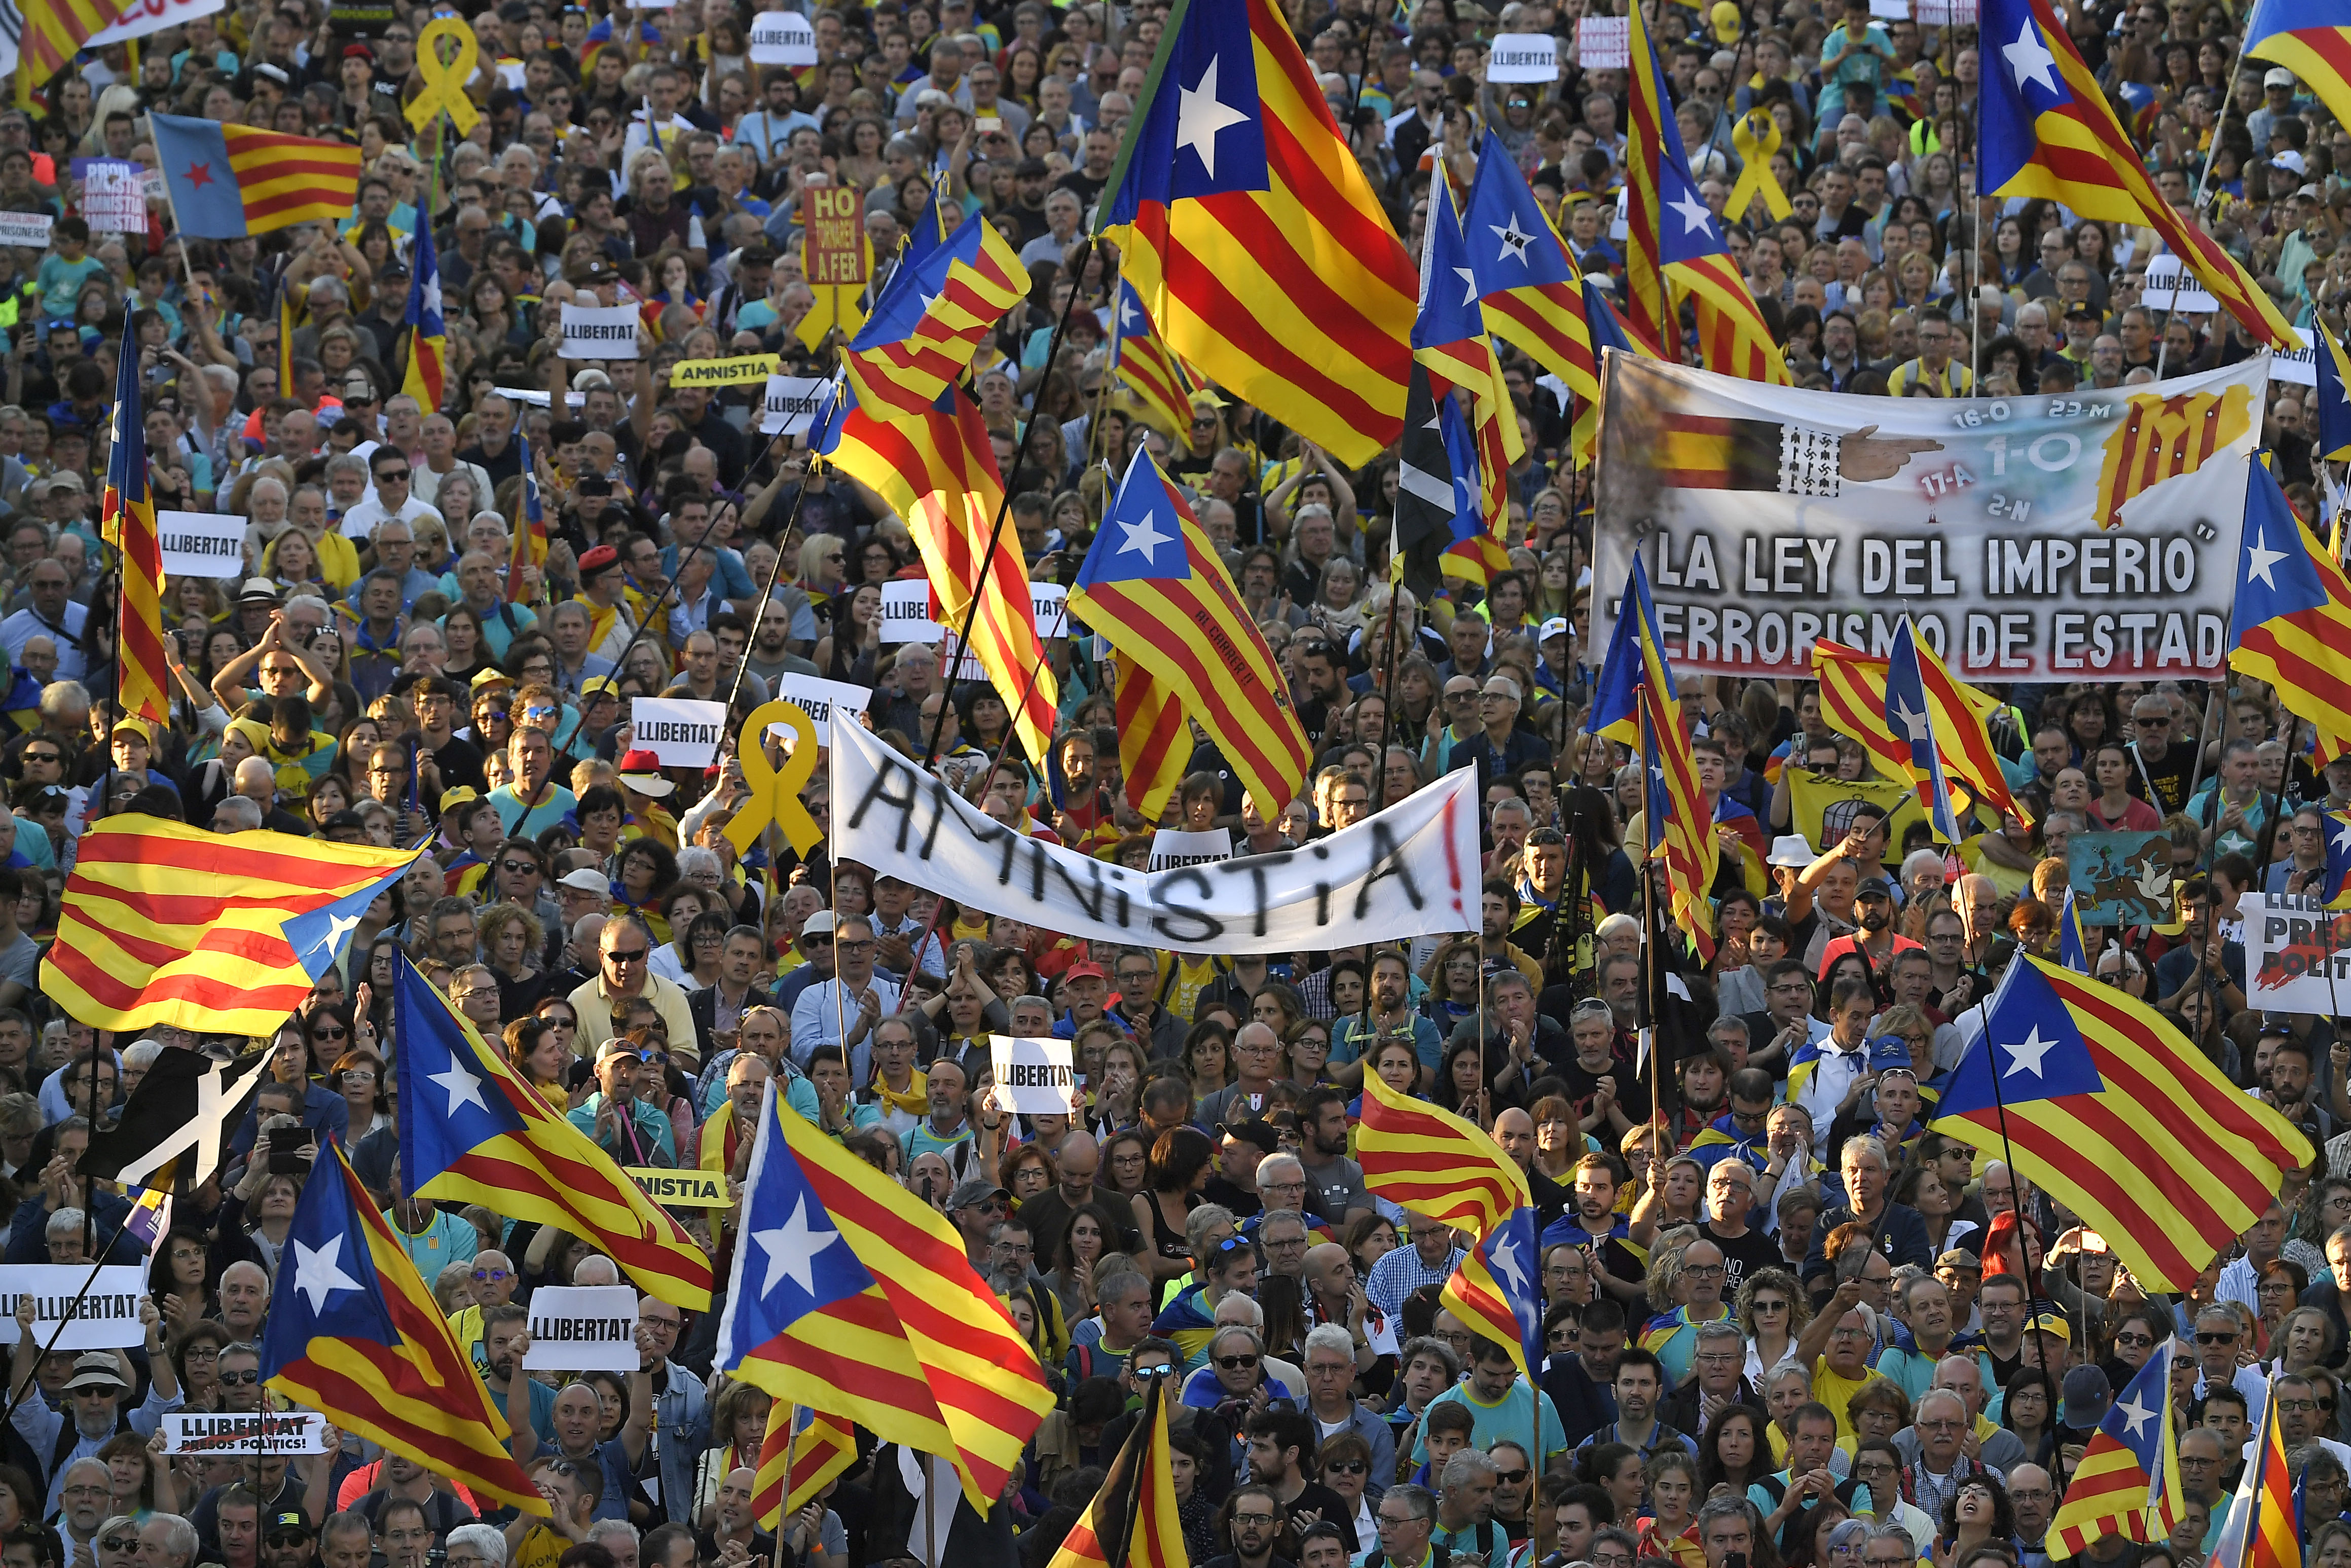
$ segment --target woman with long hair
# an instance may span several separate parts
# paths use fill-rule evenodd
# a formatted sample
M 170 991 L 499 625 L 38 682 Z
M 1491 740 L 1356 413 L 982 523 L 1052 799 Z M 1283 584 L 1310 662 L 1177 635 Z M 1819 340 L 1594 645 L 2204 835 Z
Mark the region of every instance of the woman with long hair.
M 349 1127 L 342 1139 L 347 1149 L 353 1148 L 380 1124 L 388 1124 L 390 1105 L 382 1060 L 372 1051 L 347 1051 L 334 1062 L 329 1085 L 340 1094 L 348 1109 Z
M 726 1477 L 737 1469 L 758 1469 L 760 1451 L 774 1403 L 773 1396 L 747 1383 L 726 1381 L 710 1401 L 710 1446 L 701 1457 L 697 1469 L 694 1504 L 689 1518 L 698 1525 L 714 1517 L 720 1489 Z
M 1708 1500 L 1719 1495 L 1744 1496 L 1749 1485 L 1776 1471 L 1767 1422 L 1762 1413 L 1748 1404 L 1729 1404 L 1719 1408 L 1700 1440 L 1697 1483 L 1701 1495 Z
M 2011 1374 L 2004 1385 L 2000 1426 L 2016 1434 L 2024 1446 L 2026 1461 L 2050 1468 L 2056 1445 L 2059 1391 L 2050 1374 L 2043 1368 L 2024 1366 Z
M 1059 1300 L 1066 1322 L 1074 1324 L 1093 1314 L 1096 1306 L 1097 1270 L 1104 1256 L 1115 1250 L 1123 1227 L 1107 1204 L 1090 1200 L 1073 1209 L 1058 1242 L 1045 1281 Z
M 1745 1275 L 1733 1302 L 1736 1320 L 1748 1337 L 1749 1349 L 1746 1374 L 1750 1383 L 1760 1387 L 1764 1375 L 1794 1358 L 1797 1341 L 1812 1315 L 1808 1298 L 1792 1272 L 1780 1269 L 1766 1269 Z
M 1131 1200 L 1136 1224 L 1149 1245 L 1144 1262 L 1155 1280 L 1176 1279 L 1192 1271 L 1193 1262 L 1186 1229 L 1189 1210 L 1200 1201 L 1197 1195 L 1212 1176 L 1214 1146 L 1205 1134 L 1186 1124 L 1169 1129 L 1152 1145 L 1144 1189 Z

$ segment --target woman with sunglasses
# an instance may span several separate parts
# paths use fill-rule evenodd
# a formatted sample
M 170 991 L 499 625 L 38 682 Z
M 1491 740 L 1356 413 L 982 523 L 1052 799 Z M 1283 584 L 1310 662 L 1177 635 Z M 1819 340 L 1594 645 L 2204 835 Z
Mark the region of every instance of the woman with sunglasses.
M 349 1111 L 349 1130 L 344 1138 L 347 1148 L 356 1148 L 361 1140 L 380 1125 L 389 1125 L 383 1061 L 373 1051 L 343 1051 L 334 1062 L 329 1083 L 340 1093 Z

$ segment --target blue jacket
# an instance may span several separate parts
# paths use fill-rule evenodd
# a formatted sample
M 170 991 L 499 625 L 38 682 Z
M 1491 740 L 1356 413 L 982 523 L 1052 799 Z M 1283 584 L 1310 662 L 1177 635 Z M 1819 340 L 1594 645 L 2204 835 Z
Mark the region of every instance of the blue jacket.
M 1929 1235 L 1922 1215 L 1907 1206 L 1887 1202 L 1880 1227 L 1879 1247 L 1896 1270 L 1911 1263 L 1931 1271 L 1934 1260 Z M 1840 1207 L 1822 1211 L 1815 1223 L 1800 1279 L 1808 1286 L 1831 1275 L 1831 1266 L 1823 1252 L 1826 1237 L 1839 1226 L 1856 1220 L 1851 1208 Z

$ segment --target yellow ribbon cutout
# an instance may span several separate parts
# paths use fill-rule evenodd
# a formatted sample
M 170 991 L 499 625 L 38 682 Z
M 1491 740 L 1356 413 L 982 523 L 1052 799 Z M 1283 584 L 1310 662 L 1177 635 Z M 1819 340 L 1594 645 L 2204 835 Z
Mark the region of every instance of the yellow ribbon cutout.
M 416 40 L 416 65 L 425 85 L 417 98 L 404 107 L 403 113 L 411 124 L 422 131 L 440 113 L 446 112 L 461 135 L 467 134 L 480 120 L 480 112 L 463 91 L 478 66 L 478 42 L 470 26 L 459 17 L 444 16 L 433 20 L 420 32 Z M 444 39 L 455 40 L 458 47 L 455 58 L 444 62 L 437 45 Z
M 1768 110 L 1759 108 L 1747 112 L 1733 122 L 1733 145 L 1742 161 L 1742 170 L 1725 207 L 1726 214 L 1731 221 L 1743 222 L 1755 195 L 1761 194 L 1773 219 L 1782 219 L 1791 215 L 1792 206 L 1789 197 L 1770 168 L 1770 158 L 1781 149 L 1784 137 Z
M 739 855 L 746 854 L 761 831 L 771 823 L 779 828 L 797 852 L 805 855 L 824 839 L 824 833 L 799 801 L 799 791 L 815 770 L 819 745 L 814 722 L 799 705 L 772 700 L 755 710 L 747 719 L 738 737 L 737 757 L 750 791 L 748 799 L 728 823 L 725 831 Z M 764 742 L 768 726 L 780 723 L 792 731 L 794 738 L 782 768 L 776 768 L 768 760 Z

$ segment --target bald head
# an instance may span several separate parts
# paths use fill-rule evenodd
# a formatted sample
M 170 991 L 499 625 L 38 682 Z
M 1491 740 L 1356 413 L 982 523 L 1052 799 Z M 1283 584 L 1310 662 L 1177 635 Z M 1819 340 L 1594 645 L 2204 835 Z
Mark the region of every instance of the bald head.
M 236 793 L 261 806 L 266 813 L 275 803 L 276 787 L 274 768 L 266 759 L 258 756 L 248 756 L 237 763 L 234 776 Z
M 616 1285 L 621 1282 L 617 1267 L 611 1259 L 598 1255 L 584 1259 L 576 1266 L 573 1273 L 572 1283 L 577 1286 Z

